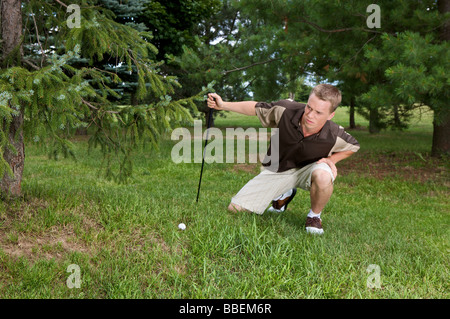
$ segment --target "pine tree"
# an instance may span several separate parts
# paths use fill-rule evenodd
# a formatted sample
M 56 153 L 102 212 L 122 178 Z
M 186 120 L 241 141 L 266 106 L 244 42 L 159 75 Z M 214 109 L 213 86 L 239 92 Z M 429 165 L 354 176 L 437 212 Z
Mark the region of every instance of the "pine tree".
M 112 101 L 116 101 L 120 104 L 126 104 L 137 105 L 143 101 L 138 101 L 136 94 L 138 81 L 137 70 L 134 64 L 130 73 L 128 65 L 117 63 L 109 57 L 105 56 L 103 60 L 96 63 L 96 66 L 101 69 L 111 72 L 117 73 L 120 77 L 122 81 L 116 84 L 111 87 L 114 91 L 120 95 L 120 99 L 112 98 Z M 144 32 L 148 31 L 148 27 L 142 22 L 138 23 L 139 17 L 146 6 L 151 1 L 147 0 L 101 0 L 100 2 L 102 6 L 112 11 L 114 15 L 114 21 L 131 27 L 140 32 Z M 147 36 L 147 40 L 152 41 L 155 35 Z M 152 60 L 156 58 L 157 49 L 153 53 Z
M 161 75 L 158 68 L 160 64 L 151 58 L 156 51 L 155 47 L 146 40 L 152 35 L 114 21 L 112 12 L 98 5 L 97 1 L 80 1 L 80 27 L 71 27 L 67 10 L 68 5 L 59 0 L 53 1 L 38 0 L 34 1 L 2 0 L 1 10 L 2 22 L 2 57 L 0 75 L 0 114 L 2 121 L 0 133 L 0 154 L 1 192 L 3 197 L 19 195 L 25 156 L 24 140 L 33 141 L 47 148 L 51 156 L 74 155 L 70 138 L 77 127 L 85 125 L 86 121 L 95 129 L 88 144 L 92 147 L 100 147 L 104 155 L 102 166 L 107 177 L 123 182 L 131 175 L 133 150 L 137 147 L 148 144 L 157 146 L 161 134 L 170 129 L 173 123 L 192 119 L 187 107 L 195 108 L 194 100 L 204 98 L 204 91 L 189 98 L 176 100 L 171 97 L 179 85 L 174 77 Z M 93 66 L 77 68 L 71 65 L 71 61 L 84 56 L 92 65 L 106 56 L 114 58 L 115 63 L 123 63 L 131 73 L 135 67 L 137 77 L 136 95 L 141 99 L 151 97 L 151 103 L 135 105 L 116 105 L 109 100 L 111 96 L 119 97 L 110 85 L 121 83 L 121 79 L 117 73 L 99 69 Z M 24 55 L 25 44 L 35 48 L 34 57 Z M 117 171 L 112 169 L 114 160 L 119 162 Z M 40 41 L 46 36 L 52 37 L 52 41 Z M 65 50 L 57 52 L 60 44 Z M 30 37 L 32 31 L 37 37 Z M 38 16 L 41 21 L 37 23 Z
M 371 14 L 367 10 L 372 1 L 272 0 L 247 0 L 243 1 L 232 1 L 233 7 L 239 11 L 238 33 L 246 33 L 241 43 L 238 38 L 230 48 L 217 47 L 217 55 L 223 63 L 216 63 L 215 71 L 222 74 L 223 87 L 240 90 L 229 74 L 246 84 L 246 90 L 254 92 L 254 99 L 279 99 L 299 77 L 312 77 L 317 82 L 337 83 L 343 92 L 344 103 L 350 104 L 369 120 L 370 133 L 376 133 L 385 128 L 403 129 L 407 126 L 413 110 L 422 105 L 427 105 L 435 114 L 433 137 L 432 154 L 449 153 L 450 120 L 448 104 L 448 43 L 448 27 L 449 23 L 448 0 L 405 1 L 401 0 L 376 1 L 381 10 L 381 28 L 369 26 L 367 22 Z M 227 62 L 233 68 L 223 69 Z

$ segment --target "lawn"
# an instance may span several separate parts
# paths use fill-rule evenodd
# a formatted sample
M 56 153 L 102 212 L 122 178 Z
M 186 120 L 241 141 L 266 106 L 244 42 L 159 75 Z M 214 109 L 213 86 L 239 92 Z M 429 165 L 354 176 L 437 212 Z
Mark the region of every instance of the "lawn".
M 162 141 L 160 151 L 144 150 L 136 154 L 133 180 L 124 186 L 97 176 L 101 155 L 97 150 L 87 154 L 87 140 L 81 137 L 74 139 L 78 161 L 70 159 L 49 160 L 44 151 L 29 142 L 22 186 L 23 198 L 11 203 L 0 202 L 0 298 L 338 298 L 449 298 L 449 226 L 450 222 L 449 161 L 430 158 L 431 124 L 429 117 L 424 117 L 405 132 L 384 131 L 376 135 L 370 135 L 364 130 L 348 131 L 361 142 L 361 151 L 339 165 L 334 195 L 322 215 L 325 232 L 323 236 L 308 235 L 303 229 L 309 206 L 309 195 L 301 190 L 283 214 L 269 213 L 260 216 L 248 213 L 234 214 L 226 210 L 231 197 L 251 178 L 260 171 L 258 163 L 210 163 L 205 165 L 199 203 L 195 202 L 201 163 L 173 163 L 170 152 L 175 142 L 168 137 Z M 216 119 L 217 127 L 259 127 L 256 119 L 237 115 Z M 73 287 L 75 274 L 67 271 L 70 264 L 78 267 L 79 288 Z M 335 121 L 347 127 L 347 116 L 344 109 Z M 182 222 L 187 226 L 185 231 L 178 230 L 177 225 Z M 364 126 L 365 122 L 357 117 L 357 123 Z

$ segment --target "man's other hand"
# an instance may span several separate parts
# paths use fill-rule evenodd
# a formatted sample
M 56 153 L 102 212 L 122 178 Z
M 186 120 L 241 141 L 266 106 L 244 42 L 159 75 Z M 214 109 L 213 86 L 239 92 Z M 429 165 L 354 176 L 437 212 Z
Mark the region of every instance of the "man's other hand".
M 327 158 L 323 158 L 316 162 L 318 163 L 325 163 L 330 167 L 334 177 L 335 179 L 337 176 L 337 169 L 334 162 L 331 159 Z

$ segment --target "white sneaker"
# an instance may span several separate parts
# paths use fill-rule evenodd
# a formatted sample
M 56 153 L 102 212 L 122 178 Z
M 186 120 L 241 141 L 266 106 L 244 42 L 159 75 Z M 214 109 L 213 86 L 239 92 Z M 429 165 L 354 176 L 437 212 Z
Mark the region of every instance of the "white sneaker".
M 307 217 L 305 226 L 307 233 L 314 234 L 322 235 L 324 232 L 323 228 L 322 227 L 321 219 L 317 217 Z
M 279 212 L 284 212 L 287 208 L 287 206 L 292 200 L 296 194 L 297 191 L 295 187 L 287 192 L 281 195 L 272 201 L 272 206 L 267 209 L 267 211 L 272 212 L 281 213 Z

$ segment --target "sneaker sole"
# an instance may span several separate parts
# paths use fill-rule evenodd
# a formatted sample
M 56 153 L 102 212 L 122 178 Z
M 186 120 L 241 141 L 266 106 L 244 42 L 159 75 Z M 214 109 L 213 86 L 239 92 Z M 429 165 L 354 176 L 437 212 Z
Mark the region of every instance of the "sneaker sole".
M 271 206 L 272 207 L 270 207 L 266 210 L 269 212 L 277 213 L 280 213 L 284 211 L 284 209 L 276 209 Z
M 314 227 L 306 227 L 306 229 L 307 233 L 314 234 L 322 235 L 325 232 L 323 231 L 325 230 Z

